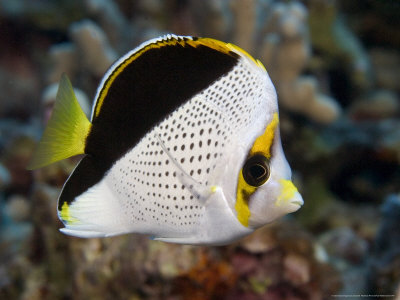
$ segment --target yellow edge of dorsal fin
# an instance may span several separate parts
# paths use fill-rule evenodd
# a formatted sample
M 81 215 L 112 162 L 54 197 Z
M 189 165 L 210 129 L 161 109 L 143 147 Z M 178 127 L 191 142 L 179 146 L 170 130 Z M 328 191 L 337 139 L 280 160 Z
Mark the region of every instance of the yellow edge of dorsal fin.
M 262 63 L 257 59 L 253 58 L 250 54 L 240 47 L 236 45 L 231 43 L 227 43 L 217 40 L 210 38 L 199 38 L 198 40 L 194 41 L 189 41 L 189 43 L 198 43 L 214 49 L 223 53 L 229 54 L 229 52 L 233 52 L 252 61 L 254 64 L 260 68 L 265 71 L 266 70 Z
M 59 86 L 53 111 L 46 128 L 40 141 L 27 168 L 31 170 L 39 168 L 75 155 L 84 154 L 86 138 L 91 128 L 91 124 L 80 106 L 76 98 L 71 84 L 67 76 L 63 73 Z
M 231 51 L 238 54 L 246 52 L 238 47 L 215 39 L 209 38 L 183 36 L 167 35 L 162 37 L 148 41 L 142 46 L 140 46 L 128 53 L 117 61 L 106 74 L 108 77 L 102 86 L 97 98 L 94 109 L 94 117 L 97 117 L 100 113 L 103 103 L 108 91 L 112 85 L 114 81 L 127 66 L 137 59 L 144 53 L 151 49 L 161 48 L 167 46 L 174 46 L 179 45 L 184 47 L 187 45 L 197 48 L 200 44 L 226 54 L 231 55 Z M 250 58 L 252 57 L 248 54 L 247 54 Z
M 222 53 L 229 54 L 232 50 L 228 43 L 223 42 L 212 38 L 206 38 L 200 37 L 195 40 L 189 40 L 188 43 L 193 45 L 194 46 L 203 45 L 207 47 L 211 48 L 218 51 Z

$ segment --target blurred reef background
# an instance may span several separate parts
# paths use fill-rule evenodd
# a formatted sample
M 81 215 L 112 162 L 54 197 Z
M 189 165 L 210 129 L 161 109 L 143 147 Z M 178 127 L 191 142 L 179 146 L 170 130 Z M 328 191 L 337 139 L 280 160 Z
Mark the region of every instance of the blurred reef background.
M 364 295 L 363 298 L 400 299 L 400 0 L 315 0 L 293 1 L 263 0 L 114 0 L 57 0 L 0 0 L 0 299 L 172 299 L 272 299 L 320 299 L 343 298 L 337 295 Z M 115 59 L 144 41 L 167 33 L 212 37 L 239 45 L 264 63 L 275 85 L 279 96 L 283 146 L 305 204 L 299 211 L 259 230 L 247 238 L 232 245 L 221 247 L 203 247 L 183 246 L 151 241 L 144 236 L 132 235 L 103 239 L 81 239 L 65 236 L 57 230 L 62 226 L 56 215 L 57 194 L 78 160 L 70 159 L 33 172 L 25 169 L 52 109 L 60 76 L 64 71 L 70 77 L 82 106 L 89 113 L 96 88 L 103 74 Z

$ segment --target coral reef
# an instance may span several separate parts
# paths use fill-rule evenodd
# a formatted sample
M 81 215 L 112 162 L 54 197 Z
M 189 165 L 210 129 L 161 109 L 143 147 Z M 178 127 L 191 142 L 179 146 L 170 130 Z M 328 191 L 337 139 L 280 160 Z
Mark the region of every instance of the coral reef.
M 376 83 L 378 87 L 395 91 L 400 91 L 400 84 L 398 80 L 396 80 L 400 74 L 400 56 L 397 51 L 390 50 L 378 47 L 374 47 L 370 52 L 371 61 L 373 66 L 375 70 L 374 74 L 376 79 Z
M 329 0 L 309 0 L 309 22 L 312 44 L 322 55 L 326 56 L 324 62 L 330 64 L 334 69 L 338 61 L 345 64 L 349 68 L 344 72 L 349 73 L 349 77 L 352 81 L 354 86 L 358 88 L 367 88 L 371 83 L 371 74 L 370 70 L 371 66 L 370 60 L 358 37 L 350 30 L 346 23 L 345 19 L 341 16 L 335 1 Z
M 48 82 L 51 84 L 58 82 L 64 72 L 74 81 L 76 77 L 85 76 L 85 77 L 92 76 L 99 79 L 117 58 L 116 51 L 110 45 L 107 37 L 104 32 L 97 24 L 90 20 L 83 20 L 83 21 L 72 23 L 68 33 L 71 38 L 71 42 L 58 44 L 54 45 L 50 48 L 49 53 L 52 63 L 52 68 L 48 76 Z M 43 96 L 43 100 L 47 105 L 50 100 L 55 98 L 58 85 L 50 85 L 45 92 Z M 83 91 L 76 89 L 78 101 L 81 103 L 85 112 L 89 115 L 90 109 L 86 95 Z M 84 74 L 81 73 L 84 69 Z
M 378 230 L 374 244 L 372 255 L 368 271 L 368 287 L 371 292 L 388 295 L 389 294 L 394 293 L 400 281 L 400 234 L 399 230 L 400 222 L 400 194 L 391 194 L 386 199 L 381 208 L 383 218 Z M 379 277 L 379 281 L 375 279 Z
M 272 0 L 207 0 L 203 1 L 117 0 L 52 1 L 2 0 L 0 4 L 0 85 L 2 92 L 0 96 L 0 299 L 305 299 L 328 299 L 335 295 L 377 295 L 382 300 L 400 296 L 399 208 L 400 156 L 400 63 L 398 25 L 399 8 L 395 2 L 327 0 L 288 1 Z M 35 145 L 51 112 L 61 74 L 65 73 L 71 78 L 78 100 L 88 115 L 98 82 L 114 60 L 143 41 L 169 32 L 212 37 L 237 44 L 262 61 L 275 85 L 280 103 L 280 122 L 283 147 L 294 172 L 293 176 L 306 203 L 299 212 L 263 228 L 235 244 L 222 247 L 197 247 L 159 243 L 137 235 L 88 240 L 68 237 L 59 233 L 60 222 L 56 213 L 57 198 L 62 186 L 80 158 L 71 158 L 33 172 L 25 170 Z
M 267 19 L 263 29 L 266 33 L 262 41 L 262 45 L 260 51 L 260 56 L 262 60 L 266 65 L 271 78 L 275 84 L 279 97 L 280 103 L 285 107 L 291 110 L 301 113 L 315 121 L 323 123 L 330 123 L 337 119 L 341 113 L 341 108 L 335 99 L 321 93 L 318 89 L 318 85 L 317 81 L 314 77 L 301 75 L 310 58 L 310 44 L 308 36 L 307 17 L 307 10 L 303 5 L 297 2 L 291 2 L 288 4 L 281 3 L 272 7 L 270 15 Z
M 91 71 L 96 76 L 102 76 L 105 72 L 117 58 L 115 51 L 110 46 L 103 30 L 93 22 L 89 20 L 85 20 L 72 24 L 70 30 L 71 39 L 75 44 L 80 58 L 76 60 L 82 67 Z

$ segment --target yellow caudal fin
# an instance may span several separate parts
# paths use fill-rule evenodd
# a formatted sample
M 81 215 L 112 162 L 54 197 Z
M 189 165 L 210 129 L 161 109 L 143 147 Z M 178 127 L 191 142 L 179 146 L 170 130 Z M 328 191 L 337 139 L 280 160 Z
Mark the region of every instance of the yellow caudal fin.
M 90 129 L 91 124 L 82 110 L 75 96 L 71 83 L 65 74 L 63 73 L 59 86 L 53 111 L 50 119 L 30 163 L 27 168 L 31 170 L 36 169 L 69 157 L 84 153 L 85 145 L 85 141 Z

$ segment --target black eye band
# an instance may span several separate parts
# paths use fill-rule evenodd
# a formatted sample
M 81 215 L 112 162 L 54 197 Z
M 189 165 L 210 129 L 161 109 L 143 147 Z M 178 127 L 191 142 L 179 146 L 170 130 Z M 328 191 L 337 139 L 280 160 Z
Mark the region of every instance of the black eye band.
M 265 183 L 268 179 L 270 175 L 270 166 L 269 161 L 264 155 L 260 154 L 255 154 L 247 159 L 242 170 L 243 177 L 247 184 L 252 185 L 250 186 L 258 187 Z

